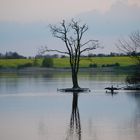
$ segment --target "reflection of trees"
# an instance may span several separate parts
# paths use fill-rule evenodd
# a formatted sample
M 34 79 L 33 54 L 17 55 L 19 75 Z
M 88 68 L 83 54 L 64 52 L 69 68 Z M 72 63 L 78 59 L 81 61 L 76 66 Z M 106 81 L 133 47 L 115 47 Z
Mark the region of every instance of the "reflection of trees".
M 138 73 L 134 73 L 133 75 L 127 76 L 126 81 L 128 84 L 132 84 L 136 85 L 136 84 L 140 83 L 140 74 Z
M 0 76 L 0 93 L 13 93 L 17 92 L 19 84 L 19 82 L 18 75 L 13 73 L 8 74 L 6 73 L 7 74 L 3 73 L 5 74 L 1 73 Z
M 47 133 L 48 135 L 47 128 L 47 127 L 43 119 L 41 120 L 40 121 L 38 127 L 38 129 L 39 139 L 44 140 L 49 139 L 46 137 L 48 137 Z
M 133 92 L 130 94 L 131 93 L 127 94 L 134 99 L 136 103 L 136 110 L 135 110 L 133 118 L 131 122 L 131 126 L 129 126 L 127 127 L 133 128 L 134 134 L 135 134 L 135 138 L 138 139 L 140 138 L 140 92 Z
M 139 68 L 140 70 L 140 65 L 137 65 L 135 68 L 135 70 L 132 74 L 127 76 L 126 78 L 126 82 L 127 84 L 131 84 L 135 87 L 136 87 L 140 88 L 140 84 L 139 86 L 140 82 L 140 73 Z
M 70 140 L 74 138 L 73 137 L 75 136 L 74 133 L 75 135 L 76 133 L 76 139 L 81 140 L 81 129 L 80 116 L 78 106 L 78 93 L 73 93 L 72 109 L 72 111 L 70 121 L 70 126 L 66 140 Z

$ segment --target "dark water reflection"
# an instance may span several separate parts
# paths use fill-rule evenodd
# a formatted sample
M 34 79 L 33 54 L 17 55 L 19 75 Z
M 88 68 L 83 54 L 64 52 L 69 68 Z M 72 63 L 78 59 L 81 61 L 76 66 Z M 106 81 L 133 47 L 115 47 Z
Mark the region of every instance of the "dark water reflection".
M 78 93 L 74 92 L 73 94 L 72 107 L 72 111 L 70 121 L 70 128 L 69 128 L 66 140 L 72 140 L 75 135 L 73 134 L 76 134 L 75 140 L 78 139 L 76 140 L 81 140 L 81 131 L 82 133 L 81 128 L 80 115 L 78 107 Z
M 37 74 L 38 75 L 30 74 L 13 74 L 1 74 L 0 77 L 0 140 L 140 140 L 140 93 L 132 91 L 118 91 L 118 93 L 113 95 L 105 92 L 104 88 L 108 86 L 115 85 L 123 86 L 125 82 L 126 74 L 114 74 L 110 73 L 102 74 L 82 73 L 79 75 L 80 83 L 81 87 L 87 87 L 91 89 L 91 93 L 61 93 L 57 92 L 57 88 L 61 88 L 70 87 L 71 83 L 71 77 L 69 73 L 65 73 Z

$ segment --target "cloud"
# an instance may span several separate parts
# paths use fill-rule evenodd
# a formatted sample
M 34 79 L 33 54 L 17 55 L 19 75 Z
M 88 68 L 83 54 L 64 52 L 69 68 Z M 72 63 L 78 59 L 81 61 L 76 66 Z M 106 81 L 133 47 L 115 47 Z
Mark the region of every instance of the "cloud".
M 140 29 L 140 19 L 138 15 L 140 15 L 140 7 L 139 7 L 136 5 L 131 6 L 126 3 L 118 2 L 111 6 L 111 9 L 104 13 L 102 13 L 98 11 L 92 11 L 79 15 L 79 19 L 80 18 L 88 24 L 89 24 L 91 32 L 99 35 L 110 36 L 114 35 L 117 36 L 122 34 L 128 34 L 133 31 L 139 29 Z
M 105 52 L 115 51 L 116 48 L 115 43 L 116 43 L 118 39 L 128 36 L 131 32 L 138 30 L 140 30 L 140 17 L 139 19 L 140 11 L 140 7 L 136 5 L 129 5 L 128 2 L 118 2 L 114 4 L 113 4 L 107 12 L 103 13 L 94 10 L 86 13 L 84 13 L 78 16 L 78 18 L 82 19 L 82 21 L 83 21 L 89 25 L 89 29 L 88 31 L 90 35 L 88 37 L 99 39 L 105 48 L 104 51 Z M 116 51 L 118 51 L 117 49 Z
M 0 52 L 10 51 L 10 50 L 19 52 L 25 55 L 34 55 L 37 53 L 36 49 L 43 45 L 47 45 L 54 48 L 57 47 L 61 48 L 63 45 L 60 41 L 52 37 L 47 29 L 47 26 L 50 21 L 61 21 L 61 18 L 70 17 L 72 16 L 80 19 L 89 25 L 88 35 L 84 36 L 90 39 L 99 39 L 105 47 L 104 53 L 105 52 L 115 51 L 115 44 L 118 39 L 123 36 L 128 36 L 132 32 L 138 29 L 140 30 L 140 19 L 139 17 L 140 13 L 139 0 L 123 0 L 123 2 L 116 0 L 99 0 L 98 2 L 93 0 L 89 0 L 80 2 L 81 0 L 74 1 L 74 0 L 69 1 L 63 0 L 58 0 L 59 2 L 58 4 L 56 0 L 10 0 L 12 1 L 6 0 L 0 0 Z M 104 5 L 101 9 L 100 5 Z M 77 14 L 79 16 L 74 16 Z M 49 22 L 44 21 L 48 20 Z M 103 52 L 103 50 L 100 51 Z
M 112 3 L 118 1 L 116 0 L 81 0 L 83 1 L 79 0 L 0 0 L 0 21 L 7 21 L 25 22 L 44 21 L 44 20 L 51 21 L 57 21 L 63 18 L 72 17 L 80 13 L 90 11 L 95 9 L 100 11 L 104 11 L 108 10 Z
M 140 7 L 140 0 L 128 0 L 128 3 L 131 5 L 139 5 Z

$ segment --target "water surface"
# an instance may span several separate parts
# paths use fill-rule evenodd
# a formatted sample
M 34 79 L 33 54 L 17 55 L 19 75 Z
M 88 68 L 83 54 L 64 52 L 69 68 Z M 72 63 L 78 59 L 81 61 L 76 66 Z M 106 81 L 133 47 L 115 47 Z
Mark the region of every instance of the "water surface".
M 63 73 L 33 74 L 22 74 L 18 73 L 10 74 L 0 74 L 0 139 L 3 140 L 113 140 L 140 140 L 140 96 L 139 92 L 121 91 L 113 95 L 105 92 L 104 87 L 114 85 L 120 87 L 124 85 L 124 81 L 126 76 L 125 74 L 120 74 L 106 73 L 102 74 L 84 73 L 80 73 L 79 78 L 79 82 L 81 87 L 91 88 L 91 93 L 82 93 L 78 94 L 68 93 L 63 93 L 57 92 L 57 88 L 64 88 L 72 86 L 70 73 Z

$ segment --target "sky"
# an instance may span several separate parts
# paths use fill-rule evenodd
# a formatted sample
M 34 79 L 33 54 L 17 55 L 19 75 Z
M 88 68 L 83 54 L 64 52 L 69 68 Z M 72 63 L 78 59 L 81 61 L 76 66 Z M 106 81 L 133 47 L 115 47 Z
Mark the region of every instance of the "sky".
M 50 48 L 66 49 L 64 45 L 59 39 L 53 38 L 48 27 L 49 24 L 56 24 L 56 25 L 64 19 L 69 20 L 73 18 L 80 20 L 88 25 L 89 29 L 86 35 L 85 39 L 98 39 L 100 43 L 104 48 L 96 50 L 95 53 L 99 53 L 103 52 L 108 53 L 115 51 L 118 51 L 115 44 L 119 38 L 127 37 L 131 33 L 137 30 L 140 30 L 140 0 L 56 0 L 0 0 L 0 52 L 4 53 L 7 51 L 16 51 L 21 54 L 28 56 L 33 56 L 37 54 L 38 50 L 41 46 L 47 46 Z

